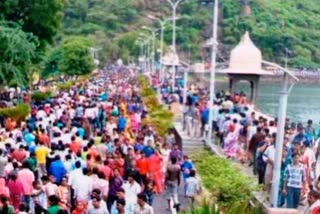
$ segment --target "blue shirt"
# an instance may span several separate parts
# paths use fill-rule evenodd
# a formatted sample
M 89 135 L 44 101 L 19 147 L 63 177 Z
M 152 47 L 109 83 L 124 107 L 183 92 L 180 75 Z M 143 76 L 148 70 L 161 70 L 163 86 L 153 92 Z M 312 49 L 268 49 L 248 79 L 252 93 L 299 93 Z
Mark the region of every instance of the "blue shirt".
M 206 110 L 205 108 L 201 114 L 201 121 L 205 123 L 207 123 L 209 119 L 209 110 L 207 107 Z
M 134 145 L 134 150 L 141 151 L 144 149 L 144 145 L 142 144 L 141 144 L 138 143 Z
M 100 96 L 100 100 L 102 101 L 106 101 L 108 97 L 106 92 L 103 92 Z
M 63 176 L 65 175 L 66 171 L 63 164 L 61 160 L 55 160 L 57 161 L 53 161 L 50 165 L 49 170 L 49 174 L 54 176 L 55 177 L 55 181 L 59 183 L 61 182 Z
M 119 117 L 118 122 L 118 128 L 120 129 L 124 129 L 126 125 L 126 119 L 123 117 Z
M 190 162 L 192 161 L 184 161 L 181 165 L 181 167 L 184 180 L 185 179 L 189 177 L 190 171 L 193 167 L 192 163 Z
M 154 149 L 153 148 L 149 146 L 145 146 L 142 151 L 144 153 L 147 158 L 151 156 L 154 152 Z
M 35 141 L 35 137 L 32 133 L 28 133 L 24 135 L 24 139 L 27 144 L 28 145 L 29 145 L 33 142 Z
M 294 137 L 293 143 L 294 142 L 301 142 L 302 141 L 303 142 L 307 140 L 309 141 L 308 136 L 304 133 L 300 133 L 298 134 Z
M 81 127 L 78 127 L 77 132 L 78 133 L 80 138 L 83 139 L 85 134 L 85 130 Z

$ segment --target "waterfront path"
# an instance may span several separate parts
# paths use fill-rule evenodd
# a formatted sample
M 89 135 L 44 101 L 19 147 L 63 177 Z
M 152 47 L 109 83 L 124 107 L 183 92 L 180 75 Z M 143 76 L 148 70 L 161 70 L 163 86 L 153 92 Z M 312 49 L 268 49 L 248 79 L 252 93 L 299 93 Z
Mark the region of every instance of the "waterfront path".
M 183 141 L 182 148 L 183 149 L 183 153 L 187 155 L 191 155 L 192 153 L 197 151 L 203 149 L 203 144 L 201 139 L 199 138 L 192 138 L 188 137 L 186 133 L 184 132 L 183 131 L 181 122 L 175 122 L 175 127 L 177 131 L 180 135 Z M 165 214 L 170 213 L 174 214 L 177 212 L 173 209 L 169 210 L 167 210 L 167 201 L 164 195 L 165 194 L 162 194 L 156 197 L 153 205 L 155 214 Z M 180 210 L 186 210 L 190 209 L 190 204 L 188 200 L 184 197 L 183 192 L 183 182 L 182 182 L 179 189 L 179 200 L 181 204 Z
M 180 135 L 183 141 L 183 153 L 189 155 L 193 154 L 199 150 L 204 149 L 205 145 L 204 138 L 192 138 L 188 136 L 186 132 L 183 132 L 182 123 L 178 121 L 174 124 L 177 131 Z M 166 210 L 167 206 L 167 202 L 163 195 L 159 195 L 156 199 L 154 204 L 155 214 L 170 213 L 176 213 L 174 209 L 170 211 Z M 252 168 L 246 164 L 242 164 L 237 161 L 229 160 L 235 167 L 239 169 L 239 171 L 254 179 L 255 183 L 257 184 L 257 180 L 256 176 L 252 173 Z M 256 199 L 267 209 L 271 206 L 268 200 L 268 196 L 265 192 L 261 191 L 259 192 L 255 192 L 253 193 Z M 222 158 L 227 159 L 227 158 L 224 154 L 223 149 L 218 145 L 213 142 L 209 149 L 215 154 Z M 181 203 L 181 210 L 186 210 L 190 209 L 190 203 L 184 198 L 183 193 L 183 185 L 181 185 L 180 190 L 179 199 Z M 302 214 L 306 208 L 305 206 L 299 206 L 298 210 Z M 317 165 L 320 169 L 320 163 L 318 159 Z

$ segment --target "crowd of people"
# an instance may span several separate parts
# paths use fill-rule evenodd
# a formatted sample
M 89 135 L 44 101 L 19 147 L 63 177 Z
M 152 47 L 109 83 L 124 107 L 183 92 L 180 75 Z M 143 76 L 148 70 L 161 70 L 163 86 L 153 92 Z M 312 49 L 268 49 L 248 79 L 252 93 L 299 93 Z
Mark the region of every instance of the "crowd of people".
M 20 124 L 2 123 L 0 131 L 0 213 L 4 214 L 21 213 L 40 213 L 56 214 L 61 213 L 84 214 L 149 214 L 158 213 L 153 209 L 155 196 L 162 194 L 166 197 L 170 209 L 170 201 L 174 201 L 174 208 L 179 210 L 178 188 L 183 181 L 185 185 L 184 194 L 193 201 L 195 196 L 200 190 L 199 182 L 196 178 L 192 163 L 187 156 L 182 154 L 181 148 L 177 145 L 172 131 L 162 138 L 148 125 L 143 125 L 142 121 L 147 113 L 139 93 L 139 86 L 132 71 L 124 70 L 120 72 L 104 71 L 89 80 L 77 84 L 67 91 L 57 91 L 52 98 L 41 102 L 35 103 L 26 99 L 31 107 L 31 115 Z
M 216 95 L 216 98 L 212 107 L 213 121 L 213 131 L 216 137 L 214 142 L 221 146 L 226 157 L 235 160 L 252 167 L 253 173 L 257 176 L 259 184 L 263 185 L 265 191 L 270 194 L 273 176 L 273 167 L 275 159 L 275 150 L 277 131 L 277 118 L 273 118 L 254 111 L 253 107 L 248 102 L 245 93 L 236 93 L 232 94 L 222 91 Z M 308 120 L 306 125 L 302 123 L 296 123 L 286 119 L 281 168 L 280 188 L 278 204 L 276 206 L 281 207 L 296 208 L 300 205 L 304 205 L 308 208 L 305 213 L 311 214 L 318 213 L 320 209 L 320 171 L 317 170 L 317 159 L 319 152 L 319 147 L 320 131 L 313 127 L 313 120 Z M 184 127 L 189 136 L 197 138 L 205 135 L 208 131 L 209 113 L 207 93 L 201 93 L 201 90 L 190 89 L 184 113 Z

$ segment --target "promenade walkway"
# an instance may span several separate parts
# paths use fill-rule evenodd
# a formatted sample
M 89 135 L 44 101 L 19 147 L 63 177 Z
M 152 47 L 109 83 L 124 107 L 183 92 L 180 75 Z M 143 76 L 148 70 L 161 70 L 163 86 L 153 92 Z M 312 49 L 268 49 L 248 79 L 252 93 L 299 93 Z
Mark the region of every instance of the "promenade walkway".
M 189 155 L 198 150 L 204 149 L 203 148 L 203 144 L 201 138 L 189 138 L 185 132 L 183 132 L 182 122 L 175 122 L 175 127 L 178 132 L 182 138 L 183 139 L 183 143 L 182 147 L 183 151 L 184 154 Z M 176 213 L 175 209 L 167 210 L 167 201 L 164 195 L 165 194 L 162 194 L 156 197 L 153 205 L 155 214 L 165 214 L 169 213 L 176 214 Z M 183 182 L 180 186 L 179 193 L 179 200 L 181 204 L 180 210 L 186 210 L 190 209 L 190 204 L 188 200 L 184 197 L 183 192 Z
M 186 132 L 183 131 L 182 123 L 178 121 L 174 125 L 183 140 L 183 150 L 184 154 L 190 155 L 194 153 L 198 150 L 205 148 L 204 138 L 193 138 L 188 136 Z M 157 197 L 154 206 L 156 214 L 169 213 L 176 213 L 174 209 L 170 211 L 166 210 L 167 202 L 165 198 L 162 195 Z M 239 162 L 230 160 L 231 163 L 243 173 L 257 181 L 256 177 L 253 173 L 251 168 L 246 164 L 242 164 Z M 256 199 L 257 200 L 264 205 L 265 209 L 271 206 L 268 200 L 268 196 L 266 192 L 261 191 L 259 192 L 255 192 L 253 193 Z M 179 199 L 181 203 L 181 210 L 188 210 L 190 207 L 188 201 L 184 198 L 183 193 L 183 185 L 181 185 L 180 190 Z M 220 146 L 213 143 L 210 147 L 211 151 L 215 154 L 222 158 L 226 159 L 223 150 Z M 300 214 L 303 213 L 305 209 L 305 206 L 299 206 L 298 210 Z

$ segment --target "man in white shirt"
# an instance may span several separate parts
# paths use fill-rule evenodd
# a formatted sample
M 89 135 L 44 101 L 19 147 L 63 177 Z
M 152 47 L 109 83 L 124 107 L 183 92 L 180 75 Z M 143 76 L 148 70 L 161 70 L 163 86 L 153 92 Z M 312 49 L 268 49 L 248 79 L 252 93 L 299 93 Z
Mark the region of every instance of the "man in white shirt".
M 136 205 L 134 210 L 134 214 L 154 214 L 153 208 L 150 205 L 146 203 L 146 196 L 142 193 L 141 192 L 138 196 L 138 201 L 137 205 Z
M 100 196 L 96 196 L 94 197 L 93 197 L 91 202 L 92 204 L 92 206 L 88 208 L 87 214 L 109 214 L 109 212 L 107 208 L 103 206 L 101 206 L 101 201 L 102 201 Z
M 83 174 L 82 176 L 75 179 L 74 192 L 74 196 L 76 200 L 85 201 L 91 200 L 90 199 L 90 197 L 92 189 L 92 184 L 93 186 L 92 180 L 88 175 L 88 169 L 84 168 L 83 170 Z
M 127 181 L 124 183 L 122 187 L 125 191 L 125 199 L 127 204 L 133 206 L 135 206 L 137 202 L 137 195 L 141 192 L 141 188 L 139 184 L 134 180 L 134 176 L 130 174 L 129 173 Z
M 41 109 L 37 111 L 36 117 L 37 119 L 44 118 L 47 116 L 46 112 L 43 110 Z
M 75 164 L 75 169 L 70 172 L 69 174 L 68 185 L 71 186 L 72 190 L 71 195 L 72 193 L 72 198 L 74 198 L 74 192 L 76 187 L 77 181 L 77 180 L 83 176 L 82 168 L 81 167 L 81 163 L 80 161 L 76 161 Z
M 147 145 L 149 141 L 151 141 L 151 145 L 154 145 L 155 142 L 154 137 L 152 133 L 153 132 L 149 130 L 145 136 L 144 139 L 144 145 Z
M 266 191 L 269 193 L 271 189 L 272 179 L 273 171 L 273 167 L 275 155 L 275 140 L 274 138 L 270 138 L 270 136 L 266 136 L 265 139 L 265 143 L 269 144 L 269 145 L 263 154 L 263 160 L 266 164 L 265 175 L 265 179 L 264 177 Z
M 86 209 L 90 210 L 94 210 L 95 206 L 94 207 L 95 200 L 93 199 L 97 199 L 99 198 L 101 199 L 101 190 L 99 189 L 94 189 L 92 192 L 91 196 L 91 200 L 88 201 L 88 208 Z M 107 209 L 107 205 L 105 201 L 103 200 L 100 200 L 99 208 L 103 210 Z

